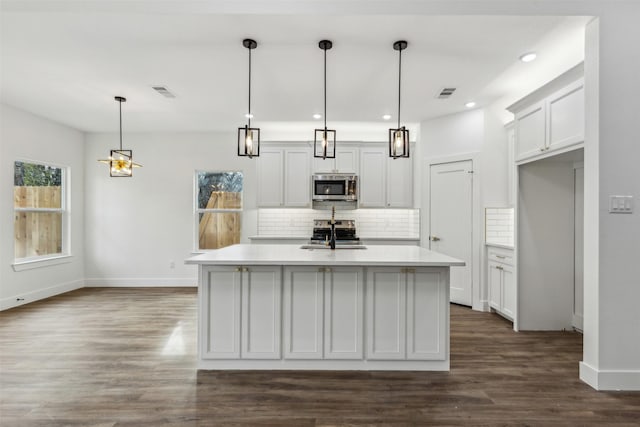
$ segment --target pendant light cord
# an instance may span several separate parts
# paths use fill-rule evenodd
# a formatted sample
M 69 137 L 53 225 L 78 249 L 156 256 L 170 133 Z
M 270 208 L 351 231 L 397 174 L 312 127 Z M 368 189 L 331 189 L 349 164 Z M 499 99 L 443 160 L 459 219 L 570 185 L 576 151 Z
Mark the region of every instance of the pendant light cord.
M 122 151 L 122 100 L 119 100 L 119 111 L 120 133 L 120 151 Z
M 400 120 L 401 98 L 401 67 L 402 49 L 399 49 L 399 73 L 398 94 L 398 129 L 400 129 L 400 125 L 401 119 Z
M 248 86 L 249 89 L 248 92 L 248 126 L 250 129 L 251 125 L 251 52 L 252 48 L 249 48 L 249 65 Z
M 327 129 L 326 121 L 327 123 L 326 117 L 327 91 L 327 87 L 326 89 L 327 84 L 326 73 L 327 68 L 326 61 L 327 50 L 325 47 L 324 52 L 324 124 L 325 134 Z

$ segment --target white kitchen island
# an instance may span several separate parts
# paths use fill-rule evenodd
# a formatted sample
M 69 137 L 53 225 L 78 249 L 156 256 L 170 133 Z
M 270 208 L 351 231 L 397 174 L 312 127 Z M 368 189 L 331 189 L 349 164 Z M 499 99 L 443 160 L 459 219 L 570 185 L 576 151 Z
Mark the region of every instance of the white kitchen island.
M 198 369 L 266 369 L 369 370 L 449 370 L 449 267 L 465 265 L 462 261 L 415 246 L 369 246 L 365 249 L 301 249 L 299 245 L 258 245 L 240 244 L 194 256 L 186 260 L 186 264 L 197 264 L 199 269 L 198 300 Z

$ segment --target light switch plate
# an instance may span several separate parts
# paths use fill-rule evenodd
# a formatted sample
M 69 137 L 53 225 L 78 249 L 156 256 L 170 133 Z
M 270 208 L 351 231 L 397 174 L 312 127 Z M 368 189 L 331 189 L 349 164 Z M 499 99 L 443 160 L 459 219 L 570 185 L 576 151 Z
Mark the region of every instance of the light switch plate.
M 610 195 L 610 201 L 609 212 L 612 213 L 629 213 L 627 214 L 633 213 L 633 196 Z

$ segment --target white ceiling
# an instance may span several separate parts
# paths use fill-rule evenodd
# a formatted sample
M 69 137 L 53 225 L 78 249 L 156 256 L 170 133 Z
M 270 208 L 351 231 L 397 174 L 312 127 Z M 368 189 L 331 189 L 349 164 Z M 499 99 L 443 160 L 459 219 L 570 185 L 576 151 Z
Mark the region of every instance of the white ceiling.
M 232 130 L 244 124 L 247 105 L 247 49 L 242 47 L 242 38 L 251 37 L 259 42 L 253 53 L 253 78 L 252 107 L 255 123 L 310 121 L 313 113 L 322 112 L 322 52 L 316 43 L 326 37 L 335 43 L 327 53 L 328 83 L 328 127 L 334 122 L 382 122 L 381 115 L 388 113 L 396 120 L 398 53 L 391 48 L 394 41 L 405 38 L 410 45 L 403 53 L 402 122 L 414 122 L 465 110 L 464 103 L 473 99 L 481 108 L 499 100 L 508 103 L 582 60 L 584 17 L 412 16 L 265 15 L 192 13 L 150 13 L 97 10 L 89 6 L 64 13 L 32 7 L 26 10 L 3 10 L 1 21 L 1 101 L 87 132 L 115 131 L 117 127 L 117 104 L 112 98 L 117 95 L 128 97 L 122 109 L 126 131 L 193 131 Z M 518 56 L 529 50 L 538 50 L 540 59 L 530 64 L 519 63 Z M 434 95 L 443 87 L 459 88 L 450 100 L 437 100 Z M 154 85 L 167 86 L 177 98 L 165 99 L 150 88 Z

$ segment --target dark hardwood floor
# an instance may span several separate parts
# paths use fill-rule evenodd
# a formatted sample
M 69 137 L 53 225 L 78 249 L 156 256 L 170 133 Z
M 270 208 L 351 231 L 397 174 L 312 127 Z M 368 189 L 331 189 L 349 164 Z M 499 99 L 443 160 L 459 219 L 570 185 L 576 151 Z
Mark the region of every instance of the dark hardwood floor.
M 509 323 L 494 314 L 480 313 L 458 306 L 451 306 L 451 372 L 405 372 L 195 371 L 196 293 L 193 288 L 98 288 L 83 289 L 0 313 L 0 426 L 155 426 L 268 425 L 321 426 L 346 425 L 475 425 L 593 425 L 640 426 L 640 393 L 620 392 L 596 392 L 578 379 L 578 365 L 582 352 L 582 336 L 574 332 L 514 333 Z

